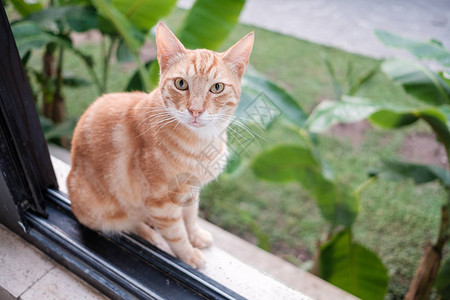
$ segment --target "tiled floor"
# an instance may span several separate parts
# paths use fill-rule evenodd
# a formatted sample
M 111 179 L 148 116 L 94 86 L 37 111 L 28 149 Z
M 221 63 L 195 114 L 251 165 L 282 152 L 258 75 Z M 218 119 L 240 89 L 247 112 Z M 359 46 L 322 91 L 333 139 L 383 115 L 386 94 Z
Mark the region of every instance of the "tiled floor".
M 74 299 L 73 296 L 76 295 L 76 299 L 106 299 L 105 297 L 83 281 L 55 262 L 38 250 L 31 246 L 6 228 L 0 224 L 0 237 L 1 241 L 0 246 L 0 300 L 19 298 L 24 300 L 57 299 Z
M 9 292 L 0 286 L 0 299 L 3 300 L 11 300 L 15 299 Z

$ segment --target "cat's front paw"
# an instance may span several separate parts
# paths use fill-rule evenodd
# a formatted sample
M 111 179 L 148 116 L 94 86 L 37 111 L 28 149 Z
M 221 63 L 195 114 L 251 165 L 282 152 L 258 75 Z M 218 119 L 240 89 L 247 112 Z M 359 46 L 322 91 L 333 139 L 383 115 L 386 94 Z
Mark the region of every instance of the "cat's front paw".
M 157 241 L 153 242 L 154 245 L 160 249 L 173 256 L 175 256 L 175 255 L 168 244 L 165 240 L 161 241 Z
M 199 249 L 195 248 L 193 248 L 191 252 L 187 256 L 182 258 L 182 260 L 191 266 L 196 269 L 198 269 L 202 268 L 205 264 L 205 259 L 203 254 Z
M 198 228 L 190 237 L 190 241 L 193 246 L 200 249 L 205 248 L 211 246 L 213 242 L 213 238 L 210 232 L 207 231 L 201 228 Z

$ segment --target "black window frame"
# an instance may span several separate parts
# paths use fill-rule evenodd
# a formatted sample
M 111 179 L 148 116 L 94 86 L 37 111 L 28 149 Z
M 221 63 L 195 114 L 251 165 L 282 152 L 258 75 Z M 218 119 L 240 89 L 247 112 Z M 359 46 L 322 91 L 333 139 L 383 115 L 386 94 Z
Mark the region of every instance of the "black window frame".
M 2 173 L 0 177 L 0 222 L 8 228 L 35 246 L 109 297 L 119 299 L 245 299 L 238 294 L 136 236 L 126 235 L 107 236 L 99 232 L 93 231 L 78 223 L 72 213 L 67 195 L 59 191 L 56 178 L 29 84 L 27 80 L 4 7 L 3 2 L 0 9 L 0 169 Z

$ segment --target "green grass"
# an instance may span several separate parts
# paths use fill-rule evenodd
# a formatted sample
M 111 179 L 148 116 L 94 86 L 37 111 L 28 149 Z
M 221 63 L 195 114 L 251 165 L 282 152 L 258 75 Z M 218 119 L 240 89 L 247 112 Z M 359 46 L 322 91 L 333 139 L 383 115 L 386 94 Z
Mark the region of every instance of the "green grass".
M 68 117 L 79 117 L 96 98 L 100 96 L 95 85 L 91 84 L 92 85 L 73 88 L 71 87 L 65 87 L 63 93 L 66 101 L 65 104 Z M 110 66 L 110 70 L 108 84 L 108 92 L 119 92 L 124 90 L 131 76 L 134 72 L 134 68 L 126 67 L 113 61 Z M 65 75 L 79 77 L 91 81 L 91 78 L 82 60 L 76 56 L 72 55 L 69 51 L 65 53 L 63 70 Z M 82 52 L 91 56 L 95 62 L 99 62 L 100 55 L 99 46 L 92 44 L 82 44 L 79 48 Z M 37 50 L 27 64 L 36 70 L 42 70 L 41 59 L 42 53 Z M 97 74 L 101 74 L 102 67 L 97 63 L 94 68 Z M 37 82 L 31 77 L 32 86 L 35 92 L 37 91 Z
M 360 214 L 354 226 L 354 233 L 357 240 L 378 253 L 389 270 L 391 296 L 398 296 L 404 295 L 421 256 L 423 247 L 428 240 L 435 240 L 439 224 L 440 208 L 446 196 L 437 184 L 430 184 L 418 187 L 410 181 L 404 182 L 394 182 L 380 181 L 372 184 L 362 193 Z M 354 149 L 350 146 L 333 139 L 325 139 L 321 147 L 327 158 L 341 179 L 351 186 L 355 186 L 366 178 L 365 173 L 368 167 L 376 165 L 380 158 L 392 157 L 396 152 L 404 136 L 405 132 L 382 132 L 372 131 L 367 134 L 366 139 L 358 149 Z M 388 136 L 389 142 L 380 147 L 380 143 Z
M 259 245 L 300 266 L 304 266 L 312 258 L 318 239 L 322 238 L 327 228 L 313 200 L 296 184 L 278 185 L 258 180 L 248 168 L 235 175 L 224 175 L 203 190 L 201 204 L 202 216 L 214 223 Z M 353 230 L 357 241 L 377 252 L 389 270 L 390 280 L 388 299 L 396 299 L 404 295 L 418 263 L 425 243 L 436 237 L 440 207 L 445 196 L 437 184 L 430 184 L 418 187 L 411 182 L 388 182 L 378 181 L 369 186 L 362 194 L 360 213 Z M 309 112 L 320 100 L 332 98 L 332 85 L 326 69 L 320 58 L 321 53 L 326 53 L 331 61 L 340 80 L 344 80 L 348 63 L 352 63 L 356 74 L 362 74 L 380 63 L 378 60 L 348 53 L 340 50 L 315 44 L 250 26 L 239 25 L 224 45 L 225 49 L 251 30 L 255 30 L 256 40 L 250 63 L 259 71 L 284 88 Z M 326 135 L 320 136 L 320 151 L 331 165 L 342 184 L 355 188 L 367 179 L 367 170 L 378 163 L 380 159 L 395 156 L 407 133 L 416 130 L 427 130 L 422 126 L 394 132 L 368 129 L 362 142 L 355 147 L 347 140 Z M 380 101 L 394 101 L 405 102 L 412 101 L 399 87 L 392 84 L 381 74 L 377 74 L 358 95 Z M 77 89 L 65 89 L 68 116 L 79 116 L 97 96 L 95 88 L 91 86 Z M 295 136 L 277 123 L 271 130 L 264 133 L 263 148 L 279 143 L 296 142 Z M 125 86 L 133 71 L 115 63 L 111 67 L 109 91 L 121 91 Z M 81 60 L 68 55 L 65 61 L 65 71 L 89 79 Z M 176 29 L 185 13 L 181 10 L 176 10 L 166 21 Z M 97 59 L 99 55 L 98 45 L 85 45 L 80 48 Z M 33 57 L 32 66 L 39 67 L 39 57 Z

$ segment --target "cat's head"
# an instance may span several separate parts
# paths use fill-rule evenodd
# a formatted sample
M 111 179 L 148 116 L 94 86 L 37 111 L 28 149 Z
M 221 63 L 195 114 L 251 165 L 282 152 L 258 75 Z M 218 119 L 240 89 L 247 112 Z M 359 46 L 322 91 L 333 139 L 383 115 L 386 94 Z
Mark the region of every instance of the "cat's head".
M 228 126 L 232 115 L 238 104 L 241 92 L 240 81 L 246 69 L 254 40 L 254 32 L 248 34 L 226 51 L 221 53 L 203 49 L 193 50 L 186 49 L 165 24 L 160 22 L 156 27 L 157 56 L 160 67 L 160 91 L 165 104 L 170 113 L 182 124 L 194 131 L 200 132 L 219 133 Z

